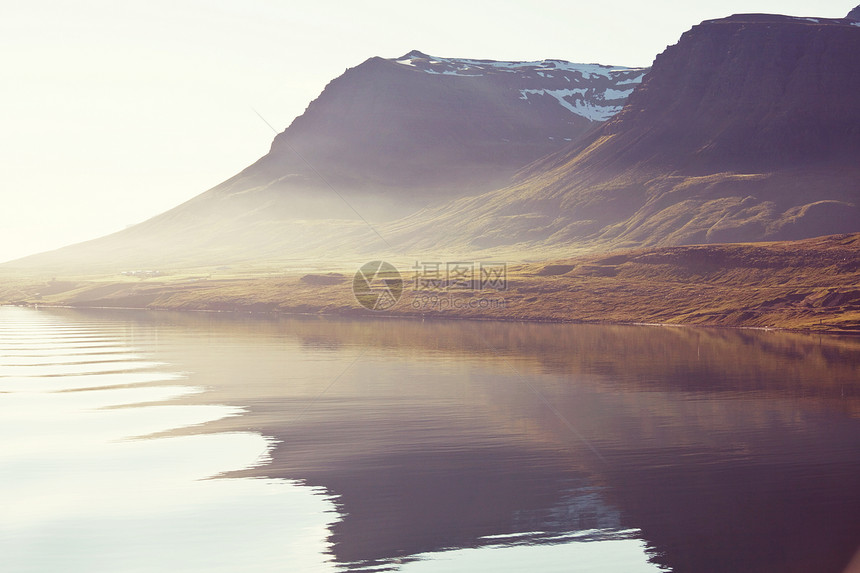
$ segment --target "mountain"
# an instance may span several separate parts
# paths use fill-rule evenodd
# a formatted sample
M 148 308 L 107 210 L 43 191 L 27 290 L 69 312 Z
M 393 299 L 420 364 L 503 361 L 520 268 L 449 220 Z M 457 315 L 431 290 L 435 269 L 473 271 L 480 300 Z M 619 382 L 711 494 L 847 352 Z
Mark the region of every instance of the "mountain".
M 332 217 L 332 207 L 346 217 L 355 218 L 339 201 L 332 205 L 332 188 L 358 202 L 363 217 L 386 218 L 391 210 L 401 214 L 427 203 L 429 197 L 450 197 L 490 190 L 506 184 L 518 168 L 559 148 L 620 111 L 628 95 L 645 74 L 644 69 L 575 64 L 559 60 L 523 62 L 435 58 L 415 50 L 397 59 L 371 58 L 332 81 L 300 117 L 275 138 L 269 153 L 237 176 L 212 191 L 211 195 L 276 192 L 290 199 L 310 192 L 315 199 L 324 194 L 318 210 L 306 208 L 300 215 Z
M 307 255 L 307 249 L 325 242 L 325 238 L 357 225 L 364 230 L 364 220 L 380 221 L 408 214 L 430 203 L 487 191 L 508 185 L 515 171 L 577 139 L 621 110 L 629 94 L 641 81 L 648 69 L 572 63 L 561 60 L 524 62 L 439 58 L 414 51 L 396 59 L 371 58 L 334 79 L 295 121 L 275 138 L 269 153 L 232 178 L 168 212 L 108 237 L 15 262 L 16 267 L 79 265 L 117 270 L 222 264 L 251 259 Z
M 558 61 L 522 62 L 437 58 L 415 51 L 394 59 L 372 58 L 332 81 L 306 111 L 276 138 L 268 154 L 230 180 L 164 214 L 112 236 L 7 264 L 7 268 L 117 271 L 250 264 L 306 266 L 313 261 L 356 261 L 379 255 L 475 253 L 485 256 L 530 259 L 614 248 L 797 239 L 860 230 L 860 21 L 749 14 L 707 21 L 693 27 L 655 59 L 651 71 Z
M 855 21 L 860 21 L 860 5 L 858 5 L 858 6 L 851 10 L 846 17 L 847 19 Z
M 548 248 L 607 248 L 794 239 L 860 230 L 860 23 L 854 21 L 751 14 L 706 21 L 694 27 L 657 57 L 641 86 L 631 95 L 623 111 L 579 141 L 524 168 L 510 187 L 422 211 L 383 230 L 390 241 L 410 249 L 513 249 L 534 254 Z
M 255 203 L 287 203 L 287 218 L 357 217 L 347 203 L 352 204 L 363 217 L 378 220 L 405 214 L 435 198 L 451 198 L 504 187 L 519 168 L 567 144 L 620 111 L 627 97 L 641 80 L 647 69 L 569 63 L 561 60 L 522 62 L 437 58 L 415 51 L 395 59 L 371 58 L 335 79 L 284 132 L 277 135 L 268 154 L 232 178 L 198 198 L 194 206 L 250 193 Z

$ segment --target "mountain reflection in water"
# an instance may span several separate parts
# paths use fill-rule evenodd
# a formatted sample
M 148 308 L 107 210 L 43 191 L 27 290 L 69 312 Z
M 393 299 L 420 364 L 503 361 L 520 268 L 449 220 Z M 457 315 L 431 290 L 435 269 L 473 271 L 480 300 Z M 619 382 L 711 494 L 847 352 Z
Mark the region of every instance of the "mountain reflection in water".
M 183 383 L 204 389 L 173 398 L 183 405 L 222 405 L 242 411 L 198 426 L 164 432 L 164 436 L 244 432 L 269 437 L 273 444 L 266 464 L 226 473 L 225 477 L 281 479 L 314 487 L 330 496 L 337 510 L 327 534 L 334 565 L 342 568 L 458 570 L 476 556 L 509 556 L 508 565 L 548 571 L 556 553 L 582 548 L 557 562 L 572 568 L 571 559 L 593 559 L 591 570 L 634 570 L 609 566 L 610 553 L 584 553 L 602 547 L 634 547 L 642 570 L 703 571 L 843 571 L 860 540 L 860 340 L 769 332 L 651 327 L 259 317 L 233 315 L 53 310 L 44 312 L 65 321 L 97 320 L 122 323 L 127 340 L 188 377 Z

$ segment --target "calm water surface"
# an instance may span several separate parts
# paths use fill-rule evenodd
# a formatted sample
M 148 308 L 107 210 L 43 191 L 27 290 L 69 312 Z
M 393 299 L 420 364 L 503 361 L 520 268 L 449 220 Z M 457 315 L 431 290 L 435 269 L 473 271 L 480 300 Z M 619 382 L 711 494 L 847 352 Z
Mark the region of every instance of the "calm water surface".
M 0 571 L 358 571 L 843 572 L 860 545 L 860 339 L 764 332 L 645 327 L 255 317 L 231 315 L 0 308 Z

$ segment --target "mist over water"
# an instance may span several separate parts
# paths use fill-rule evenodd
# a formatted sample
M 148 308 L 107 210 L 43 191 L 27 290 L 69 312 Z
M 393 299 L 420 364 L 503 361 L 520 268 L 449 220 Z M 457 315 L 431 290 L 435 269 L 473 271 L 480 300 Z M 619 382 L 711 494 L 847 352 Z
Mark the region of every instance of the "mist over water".
M 842 571 L 860 542 L 860 340 L 748 331 L 612 326 L 254 317 L 247 315 L 0 308 L 0 543 L 5 571 L 315 571 L 340 570 L 463 571 Z

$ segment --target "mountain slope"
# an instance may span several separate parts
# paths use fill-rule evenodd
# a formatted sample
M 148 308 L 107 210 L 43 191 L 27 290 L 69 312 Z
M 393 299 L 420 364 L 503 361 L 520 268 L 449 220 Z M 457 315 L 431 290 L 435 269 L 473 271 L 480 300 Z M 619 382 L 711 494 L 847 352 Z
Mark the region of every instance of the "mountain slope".
M 424 211 L 385 229 L 392 240 L 411 249 L 450 247 L 469 249 L 492 247 L 537 249 L 575 245 L 595 248 L 763 240 L 784 240 L 860 230 L 860 29 L 857 22 L 753 14 L 703 22 L 658 56 L 640 88 L 631 95 L 624 110 L 584 139 L 521 170 L 517 184 L 474 198 L 462 199 L 438 209 Z
M 212 210 L 219 201 L 239 196 L 252 198 L 250 209 L 269 203 L 286 219 L 357 218 L 356 211 L 369 220 L 382 220 L 407 214 L 433 200 L 475 194 L 508 184 L 516 171 L 533 160 L 557 150 L 617 113 L 648 69 L 615 67 L 550 60 L 535 62 L 505 62 L 434 58 L 416 50 L 396 59 L 371 58 L 332 81 L 295 121 L 274 139 L 269 153 L 234 177 L 197 198 L 186 216 L 193 217 L 201 207 Z
M 246 181 L 269 183 L 287 174 L 310 185 L 319 183 L 318 173 L 341 192 L 354 196 L 367 192 L 384 197 L 388 203 L 425 204 L 427 195 L 450 197 L 505 185 L 517 169 L 581 136 L 593 126 L 617 113 L 646 70 L 592 65 L 581 65 L 555 60 L 536 62 L 502 62 L 436 58 L 414 51 L 393 61 L 375 57 L 335 79 L 288 129 L 276 137 L 269 154 L 239 175 L 238 186 L 247 187 Z

